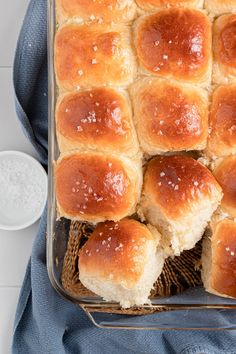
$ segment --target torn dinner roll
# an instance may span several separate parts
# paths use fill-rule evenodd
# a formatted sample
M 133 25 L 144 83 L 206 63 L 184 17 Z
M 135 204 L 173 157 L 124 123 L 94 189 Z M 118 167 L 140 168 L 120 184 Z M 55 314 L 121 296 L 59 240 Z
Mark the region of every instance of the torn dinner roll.
M 144 178 L 143 192 L 139 209 L 139 215 L 146 220 L 160 231 L 162 235 L 162 243 L 165 248 L 169 250 L 170 254 L 178 255 L 184 250 L 192 249 L 199 240 L 200 240 L 213 213 L 217 209 L 222 197 L 222 191 L 220 186 L 210 171 L 205 167 L 191 157 L 178 155 L 174 156 L 158 156 L 149 162 Z
M 117 222 L 107 222 L 99 224 L 81 250 L 79 254 L 79 274 L 80 280 L 85 287 L 102 297 L 107 301 L 112 301 L 119 302 L 123 308 L 127 308 L 133 306 L 139 306 L 150 303 L 149 296 L 154 283 L 160 274 L 164 264 L 164 257 L 163 253 L 158 247 L 160 235 L 155 230 L 155 234 L 150 231 L 149 228 L 137 221 L 129 219 L 124 219 Z

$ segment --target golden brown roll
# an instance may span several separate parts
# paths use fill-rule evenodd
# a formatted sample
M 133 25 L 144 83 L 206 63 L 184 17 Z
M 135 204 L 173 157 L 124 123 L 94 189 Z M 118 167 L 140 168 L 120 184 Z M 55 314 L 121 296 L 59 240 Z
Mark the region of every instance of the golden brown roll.
M 213 94 L 211 107 L 210 112 L 210 132 L 208 140 L 207 153 L 209 156 L 216 157 L 220 157 L 229 155 L 236 154 L 236 85 L 230 85 L 228 86 L 221 86 L 216 89 Z
M 214 174 L 217 180 L 221 186 L 223 190 L 224 195 L 222 200 L 221 205 L 222 210 L 229 214 L 230 216 L 235 217 L 236 217 L 236 156 L 232 156 L 227 158 L 221 159 L 218 161 L 214 170 Z
M 193 150 L 200 150 L 205 148 L 208 132 L 208 95 L 205 90 L 182 85 L 169 81 L 157 78 L 146 78 L 135 83 L 131 89 L 135 118 L 135 123 L 140 143 L 144 152 L 153 155 L 159 154 L 170 151 Z
M 136 8 L 135 3 L 133 0 L 93 0 L 57 0 L 57 18 L 59 22 L 65 21 L 65 20 L 73 18 L 86 21 L 90 20 L 94 21 L 98 21 L 99 23 L 108 22 L 112 22 L 119 23 L 131 21 L 134 17 L 136 12 Z
M 211 293 L 225 297 L 236 297 L 236 228 L 236 224 L 234 221 L 225 219 L 213 226 L 212 235 L 211 239 L 209 238 L 205 238 L 203 243 L 202 264 L 202 279 L 206 290 Z
M 221 188 L 209 170 L 194 159 L 186 156 L 161 156 L 153 159 L 148 165 L 144 179 L 144 184 L 139 213 L 141 217 L 143 217 L 160 231 L 163 236 L 162 242 L 165 247 L 171 247 L 171 252 L 178 256 L 184 250 L 191 249 L 201 238 L 207 225 L 207 223 L 218 206 L 222 196 Z
M 135 44 L 141 69 L 145 72 L 164 77 L 172 78 L 185 82 L 206 84 L 210 83 L 211 77 L 211 51 L 212 47 L 211 30 L 211 24 L 207 16 L 202 12 L 191 9 L 178 9 L 174 8 L 161 11 L 149 16 L 140 17 L 137 21 L 135 27 Z
M 217 84 L 223 84 L 236 83 L 236 14 L 229 15 L 224 15 L 220 17 L 216 20 L 214 24 L 213 37 L 213 52 L 214 56 L 213 71 L 213 82 Z
M 128 96 L 125 92 L 116 90 L 111 88 L 97 88 L 95 89 L 73 93 L 64 96 L 60 99 L 56 110 L 57 132 L 59 147 L 61 152 L 76 149 L 82 150 L 91 149 L 99 151 L 104 151 L 122 153 L 131 156 L 137 153 L 139 149 L 138 141 L 132 120 L 132 116 L 131 105 Z
M 112 220 L 116 221 L 135 212 L 136 205 L 139 199 L 142 183 L 142 170 L 138 161 L 133 160 L 123 157 L 119 157 L 113 154 L 104 154 L 96 152 L 73 152 L 75 153 L 63 155 L 58 161 L 55 168 L 56 193 L 59 217 L 63 216 L 73 220 L 88 221 L 94 223 L 106 220 Z
M 227 13 L 236 12 L 236 0 L 205 0 L 205 8 L 211 13 L 215 15 L 225 14 Z
M 135 305 L 139 306 L 150 302 L 148 297 L 155 281 L 162 271 L 164 260 L 163 253 L 157 248 L 159 241 L 159 234 L 152 234 L 146 226 L 134 220 L 124 219 L 118 222 L 110 222 L 102 223 L 98 225 L 89 239 L 80 251 L 79 258 L 79 266 L 80 280 L 83 285 L 106 300 L 119 302 L 121 306 L 126 308 Z
M 159 9 L 175 7 L 183 7 L 202 8 L 203 6 L 204 0 L 136 0 L 138 6 L 147 11 L 159 10 Z
M 78 90 L 81 88 L 89 88 L 97 86 L 112 85 L 117 86 L 128 85 L 132 81 L 136 71 L 136 66 L 134 56 L 130 44 L 130 33 L 127 26 L 118 25 L 80 24 L 69 24 L 62 27 L 57 33 L 55 39 L 55 69 L 58 85 L 61 90 Z

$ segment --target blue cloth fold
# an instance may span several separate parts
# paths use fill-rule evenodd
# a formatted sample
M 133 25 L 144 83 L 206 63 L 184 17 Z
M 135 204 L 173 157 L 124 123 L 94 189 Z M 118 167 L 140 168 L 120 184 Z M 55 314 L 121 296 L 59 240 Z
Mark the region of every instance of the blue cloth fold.
M 80 308 L 60 297 L 51 286 L 48 276 L 46 266 L 46 209 L 42 217 L 38 233 L 33 246 L 32 255 L 27 268 L 17 308 L 14 330 L 12 348 L 13 354 L 75 354 L 79 353 L 92 354 L 102 354 L 106 353 L 121 354 L 155 353 L 162 354 L 168 353 L 189 354 L 236 354 L 236 332 L 228 331 L 224 332 L 192 331 L 142 331 L 132 330 L 128 331 L 118 330 L 99 329 L 94 326 Z M 37 151 L 43 164 L 47 165 L 47 73 L 46 12 L 47 0 L 31 0 L 20 35 L 15 56 L 14 71 L 14 82 L 16 97 L 16 110 L 24 131 Z M 236 313 L 232 313 L 226 317 L 214 310 L 211 314 L 213 321 L 230 325 L 231 321 L 235 322 Z M 203 318 L 209 314 L 202 313 Z M 162 314 L 155 314 L 154 316 L 162 316 Z M 172 316 L 177 316 L 173 312 Z

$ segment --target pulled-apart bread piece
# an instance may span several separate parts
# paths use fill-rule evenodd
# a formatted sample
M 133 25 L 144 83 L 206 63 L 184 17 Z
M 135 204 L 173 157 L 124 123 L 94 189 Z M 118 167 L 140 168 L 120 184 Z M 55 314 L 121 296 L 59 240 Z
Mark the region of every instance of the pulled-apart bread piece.
M 214 59 L 213 66 L 213 83 L 220 84 L 225 84 L 236 83 L 236 14 L 228 14 L 218 17 L 214 23 L 213 32 L 213 55 Z
M 214 92 L 212 98 L 212 103 L 210 111 L 210 117 L 209 121 L 210 131 L 206 152 L 208 156 L 213 157 L 220 157 L 229 155 L 236 154 L 236 85 L 231 85 L 227 86 L 219 86 Z
M 55 39 L 55 71 L 58 85 L 60 90 L 74 90 L 82 88 L 89 88 L 108 85 L 120 86 L 127 85 L 131 83 L 136 72 L 136 65 L 135 58 L 130 45 L 130 31 L 127 26 L 119 25 L 82 24 L 71 23 L 64 26 L 58 30 Z
M 204 166 L 192 158 L 185 156 L 161 156 L 155 158 L 149 162 L 144 178 L 143 194 L 141 200 L 139 211 L 140 216 L 145 218 L 151 224 L 157 228 L 163 236 L 161 241 L 167 252 L 170 246 L 170 254 L 178 255 L 184 250 L 191 249 L 200 240 L 209 221 L 213 213 L 217 208 L 222 197 L 222 193 L 221 188 L 210 171 Z
M 159 10 L 164 8 L 179 7 L 201 8 L 203 8 L 203 6 L 204 0 L 136 0 L 138 6 L 146 11 L 154 11 Z
M 112 154 L 105 154 L 94 152 L 74 152 L 70 154 L 65 154 L 60 157 L 55 166 L 55 175 L 56 193 L 59 217 L 63 216 L 73 220 L 87 221 L 95 223 L 107 220 L 119 220 L 124 217 L 133 214 L 136 209 L 136 205 L 139 200 L 142 184 L 142 168 L 139 160 L 133 160 Z
M 212 234 L 211 238 L 205 237 L 203 242 L 202 261 L 202 278 L 205 289 L 209 292 L 224 297 L 232 297 L 236 298 L 236 224 L 233 220 L 225 219 L 212 226 Z
M 236 0 L 205 0 L 205 8 L 212 14 L 216 16 L 223 14 L 234 12 L 236 12 Z
M 207 85 L 211 83 L 212 59 L 212 46 L 211 23 L 207 16 L 202 12 L 194 9 L 178 9 L 174 8 L 161 11 L 154 14 L 140 17 L 135 24 L 134 42 L 136 47 L 137 55 L 142 72 L 163 77 L 170 78 L 189 83 Z
M 168 80 L 157 78 L 149 77 L 136 82 L 131 89 L 131 93 L 134 110 L 134 121 L 136 126 L 140 144 L 144 152 L 150 155 L 155 155 L 172 151 L 195 150 L 203 150 L 206 146 L 208 131 L 208 95 L 206 91 L 202 89 L 179 84 Z
M 160 236 L 157 232 L 153 233 L 144 225 L 137 221 L 129 219 L 124 219 L 117 222 L 107 222 L 99 224 L 94 231 L 79 253 L 79 274 L 80 280 L 84 286 L 103 298 L 107 301 L 115 301 L 120 303 L 122 307 L 127 308 L 135 305 L 137 306 L 150 303 L 149 296 L 154 283 L 160 274 L 164 264 L 164 256 L 162 251 L 157 248 Z
M 118 23 L 127 22 L 131 21 L 134 17 L 136 13 L 136 6 L 134 0 L 82 0 L 57 0 L 57 20 L 60 22 L 70 19 L 73 19 L 86 21 L 90 20 L 93 21 L 97 21 L 98 23 L 109 22 Z
M 126 92 L 107 87 L 103 87 L 90 90 L 67 94 L 62 96 L 58 102 L 56 111 L 57 133 L 59 147 L 61 152 L 67 151 L 75 149 L 84 150 L 90 149 L 94 150 L 120 153 L 131 156 L 137 154 L 139 150 L 139 146 L 135 129 L 132 120 L 132 111 L 130 102 Z
M 236 217 L 236 156 L 232 156 L 227 158 L 216 160 L 215 167 L 213 173 L 218 182 L 222 188 L 224 196 L 221 203 L 221 207 L 222 211 L 228 213 L 232 217 Z

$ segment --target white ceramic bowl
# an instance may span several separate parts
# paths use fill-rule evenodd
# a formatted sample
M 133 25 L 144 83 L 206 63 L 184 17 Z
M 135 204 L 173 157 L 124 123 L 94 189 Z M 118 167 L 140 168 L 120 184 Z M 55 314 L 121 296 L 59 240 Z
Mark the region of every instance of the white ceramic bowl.
M 41 216 L 47 201 L 47 189 L 48 181 L 46 172 L 38 161 L 32 157 L 24 153 L 16 151 L 2 151 L 0 154 L 0 229 L 9 230 L 18 230 L 26 228 L 36 222 Z

